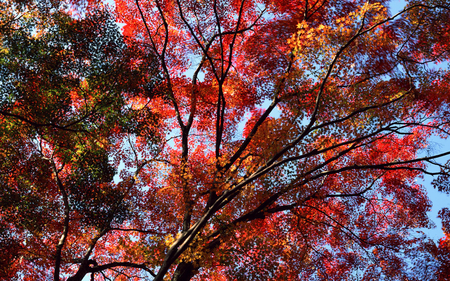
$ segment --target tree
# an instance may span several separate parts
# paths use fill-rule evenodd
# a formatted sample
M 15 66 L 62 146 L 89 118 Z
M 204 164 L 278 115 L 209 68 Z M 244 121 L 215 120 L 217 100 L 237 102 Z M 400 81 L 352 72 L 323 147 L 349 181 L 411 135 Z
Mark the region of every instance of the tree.
M 131 198 L 124 198 L 132 185 L 128 179 L 114 185 L 113 178 L 118 166 L 112 164 L 114 155 L 114 144 L 119 145 L 124 134 L 138 134 L 145 133 L 150 141 L 157 136 L 144 126 L 156 120 L 156 116 L 142 110 L 138 112 L 127 103 L 127 99 L 152 96 L 154 87 L 158 84 L 157 63 L 151 53 L 125 45 L 114 21 L 106 11 L 88 11 L 82 19 L 73 10 L 70 14 L 62 3 L 39 1 L 35 2 L 3 3 L 0 69 L 1 88 L 0 121 L 1 126 L 0 151 L 2 161 L 0 165 L 1 205 L 0 243 L 2 251 L 0 276 L 7 279 L 20 277 L 25 280 L 39 280 L 50 274 L 58 281 L 61 273 L 69 274 L 73 263 L 80 264 L 79 276 L 87 270 L 88 260 L 80 257 L 82 246 L 91 245 L 87 257 L 93 250 L 92 233 L 98 239 L 105 234 L 109 224 L 122 222 L 128 216 Z
M 424 174 L 439 175 L 438 182 L 447 184 L 449 164 L 437 162 L 450 151 L 438 154 L 426 153 L 430 136 L 449 136 L 449 70 L 431 65 L 449 61 L 450 2 L 444 1 L 411 1 L 398 14 L 390 15 L 387 1 L 182 1 L 176 0 L 134 1 L 116 0 L 115 16 L 98 1 L 45 2 L 19 1 L 3 5 L 1 55 L 0 152 L 4 160 L 0 167 L 1 196 L 0 237 L 4 264 L 0 274 L 29 281 L 53 275 L 53 279 L 81 280 L 90 274 L 92 280 L 193 280 L 281 280 L 431 280 L 445 271 L 448 249 L 442 241 L 440 248 L 415 229 L 432 226 L 426 214 L 431 205 L 424 188 L 414 180 Z M 441 166 L 441 173 L 429 172 L 427 165 Z M 120 33 L 115 22 L 124 24 Z

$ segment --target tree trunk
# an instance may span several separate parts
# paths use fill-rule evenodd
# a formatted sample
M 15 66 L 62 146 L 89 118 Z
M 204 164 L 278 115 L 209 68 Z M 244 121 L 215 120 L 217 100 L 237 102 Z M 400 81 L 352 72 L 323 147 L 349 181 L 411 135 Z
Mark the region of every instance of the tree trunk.
M 196 268 L 192 262 L 181 262 L 177 267 L 175 272 L 171 280 L 172 281 L 189 281 L 195 275 L 197 270 L 198 270 L 198 266 Z

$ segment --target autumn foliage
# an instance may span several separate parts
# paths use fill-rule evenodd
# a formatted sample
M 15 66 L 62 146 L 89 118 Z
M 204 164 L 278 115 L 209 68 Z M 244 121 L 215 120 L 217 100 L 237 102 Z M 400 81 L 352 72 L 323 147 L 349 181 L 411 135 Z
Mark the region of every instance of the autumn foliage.
M 399 12 L 393 13 L 389 1 L 223 0 L 116 0 L 113 7 L 101 1 L 28 1 L 0 1 L 0 279 L 11 280 L 262 280 L 450 280 L 449 209 L 440 212 L 446 236 L 436 243 L 418 230 L 434 226 L 427 215 L 431 205 L 424 187 L 416 180 L 426 174 L 435 175 L 435 188 L 449 193 L 450 165 L 439 160 L 450 152 L 429 153 L 430 137 L 447 138 L 450 132 L 450 76 L 447 67 L 450 56 L 450 2 L 441 0 L 409 1 Z M 436 165 L 441 172 L 431 172 Z

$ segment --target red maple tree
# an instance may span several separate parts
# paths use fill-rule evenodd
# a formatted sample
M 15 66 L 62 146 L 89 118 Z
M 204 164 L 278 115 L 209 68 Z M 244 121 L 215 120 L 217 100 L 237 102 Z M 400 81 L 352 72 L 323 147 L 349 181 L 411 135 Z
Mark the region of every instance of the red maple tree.
M 426 214 L 431 205 L 423 186 L 415 181 L 423 174 L 440 174 L 439 183 L 445 185 L 449 166 L 435 161 L 450 153 L 422 156 L 432 135 L 447 137 L 449 128 L 449 72 L 430 65 L 447 61 L 450 54 L 450 3 L 443 1 L 411 1 L 398 14 L 389 14 L 389 1 L 249 1 L 116 0 L 114 13 L 98 1 L 18 1 L 2 4 L 0 54 L 1 91 L 0 110 L 0 154 L 4 160 L 0 165 L 0 214 L 1 276 L 25 280 L 54 279 L 81 280 L 90 274 L 91 280 L 268 280 L 430 280 L 447 274 L 448 242 L 444 238 L 438 246 L 415 229 L 432 226 Z M 427 172 L 427 164 L 442 166 L 440 173 Z M 449 215 L 442 210 L 444 223 Z M 120 33 L 115 22 L 123 24 Z

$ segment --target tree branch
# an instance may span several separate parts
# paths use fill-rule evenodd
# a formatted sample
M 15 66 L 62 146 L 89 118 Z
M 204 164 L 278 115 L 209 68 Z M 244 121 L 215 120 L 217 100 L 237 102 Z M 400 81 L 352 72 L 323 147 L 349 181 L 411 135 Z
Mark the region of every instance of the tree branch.
M 147 264 L 138 264 L 130 262 L 114 262 L 106 264 L 98 266 L 90 267 L 89 266 L 88 272 L 94 273 L 99 272 L 117 267 L 128 267 L 142 269 L 146 271 L 152 275 L 154 277 L 156 277 L 156 274 L 145 265 Z

